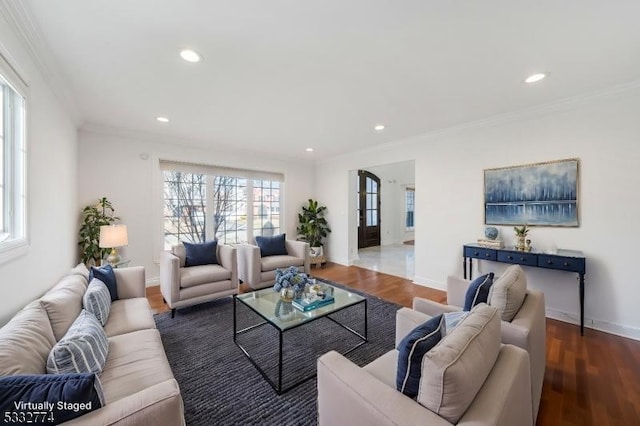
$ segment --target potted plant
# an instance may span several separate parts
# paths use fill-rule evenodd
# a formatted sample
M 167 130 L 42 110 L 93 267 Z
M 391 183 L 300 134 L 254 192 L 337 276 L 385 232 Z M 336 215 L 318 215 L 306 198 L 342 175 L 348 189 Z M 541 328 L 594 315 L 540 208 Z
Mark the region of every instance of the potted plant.
M 331 231 L 324 216 L 326 206 L 320 206 L 317 200 L 309 199 L 307 205 L 302 207 L 302 212 L 298 214 L 299 223 L 297 229 L 300 239 L 309 243 L 311 248 L 311 252 L 312 256 L 318 256 L 322 255 L 322 241 Z
M 101 261 L 108 253 L 110 249 L 99 248 L 100 226 L 112 224 L 120 218 L 113 216 L 114 210 L 110 201 L 104 197 L 99 199 L 95 205 L 86 206 L 82 211 L 82 221 L 79 232 L 79 240 L 78 244 L 80 248 L 82 262 L 88 265 L 100 265 Z

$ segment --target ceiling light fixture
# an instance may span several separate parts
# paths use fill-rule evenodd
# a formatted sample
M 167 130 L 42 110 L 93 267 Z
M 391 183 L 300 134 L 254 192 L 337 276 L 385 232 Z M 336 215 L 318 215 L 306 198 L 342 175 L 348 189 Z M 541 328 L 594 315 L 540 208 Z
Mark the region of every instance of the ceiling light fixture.
M 545 78 L 548 75 L 545 73 L 536 73 L 526 78 L 525 81 L 527 83 L 534 83 L 539 81 Z
M 180 52 L 180 56 L 186 61 L 194 63 L 199 62 L 202 60 L 202 56 L 196 52 L 190 49 L 185 49 Z
M 166 117 L 158 116 L 160 117 L 156 117 L 157 122 L 168 123 L 170 120 Z
M 385 126 L 381 124 L 379 124 L 374 127 L 374 130 L 379 131 L 381 131 L 385 129 Z
M 312 152 L 315 150 L 312 148 L 306 148 L 306 152 Z

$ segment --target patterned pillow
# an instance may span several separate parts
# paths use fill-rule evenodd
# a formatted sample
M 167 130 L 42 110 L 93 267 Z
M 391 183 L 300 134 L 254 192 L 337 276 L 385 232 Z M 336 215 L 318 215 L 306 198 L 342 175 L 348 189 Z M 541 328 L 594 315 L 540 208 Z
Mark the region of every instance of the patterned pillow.
M 471 282 L 467 290 L 465 297 L 464 311 L 470 311 L 475 306 L 480 303 L 487 303 L 490 290 L 493 283 L 494 273 L 491 273 L 480 276 Z
M 106 323 L 109 317 L 111 302 L 111 297 L 108 288 L 102 281 L 97 278 L 94 278 L 89 285 L 83 297 L 83 305 L 84 309 L 93 314 L 100 322 L 103 327 Z
M 63 337 L 53 348 L 49 354 L 47 362 L 47 372 L 51 374 L 76 373 L 100 373 L 104 366 L 108 352 L 108 340 L 103 328 L 95 316 L 86 310 L 82 310 L 80 314 Z
M 440 314 L 413 329 L 400 343 L 398 347 L 399 352 L 396 379 L 396 384 L 397 390 L 410 397 L 414 397 L 418 395 L 420 380 L 422 372 L 421 368 L 423 356 L 437 344 L 446 334 L 446 328 L 444 315 Z

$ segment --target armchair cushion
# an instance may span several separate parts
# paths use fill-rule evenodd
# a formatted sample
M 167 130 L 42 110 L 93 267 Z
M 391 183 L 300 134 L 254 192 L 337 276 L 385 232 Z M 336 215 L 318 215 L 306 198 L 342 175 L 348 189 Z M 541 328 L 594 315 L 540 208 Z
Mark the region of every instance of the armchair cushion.
M 499 277 L 491 287 L 488 301 L 489 305 L 496 307 L 500 313 L 501 317 L 503 321 L 511 322 L 520 309 L 525 299 L 527 291 L 527 286 L 526 279 L 523 269 L 518 265 L 512 265 L 505 271 L 503 275 Z
M 283 255 L 287 255 L 286 244 L 285 245 L 286 234 L 282 234 L 270 237 L 264 236 L 255 236 L 256 244 L 260 248 L 261 256 L 262 257 Z
M 480 303 L 487 303 L 490 290 L 493 283 L 494 273 L 490 273 L 478 277 L 471 282 L 466 292 L 463 310 L 466 311 L 470 311 L 475 306 Z
M 217 247 L 217 240 L 213 240 L 198 244 L 183 242 L 185 250 L 185 267 L 199 266 L 202 265 L 218 264 L 216 253 Z
M 277 256 L 272 256 L 261 258 L 261 271 L 264 272 L 269 271 L 273 271 L 277 269 L 283 269 L 292 266 L 301 266 L 304 264 L 304 260 L 305 259 L 287 255 L 279 255 Z
M 185 288 L 192 287 L 213 282 L 218 282 L 231 279 L 231 272 L 220 265 L 202 265 L 180 269 L 180 287 Z
M 422 374 L 417 401 L 430 410 L 456 425 L 460 419 L 470 406 L 492 370 L 501 348 L 500 333 L 500 320 L 497 309 L 484 304 L 479 304 L 460 323 L 456 328 L 431 350 L 425 354 L 422 363 Z
M 396 377 L 396 386 L 397 390 L 410 397 L 414 397 L 418 395 L 420 380 L 422 371 L 421 366 L 424 355 L 436 345 L 446 334 L 445 320 L 443 315 L 438 315 L 421 324 L 412 330 L 408 335 L 403 338 L 398 347 L 399 352 L 398 359 Z

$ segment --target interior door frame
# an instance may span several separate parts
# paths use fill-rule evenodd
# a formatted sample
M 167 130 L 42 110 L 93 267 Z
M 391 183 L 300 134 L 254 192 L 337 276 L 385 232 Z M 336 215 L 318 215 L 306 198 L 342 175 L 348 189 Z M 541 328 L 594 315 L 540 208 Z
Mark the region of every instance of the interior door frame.
M 380 195 L 381 191 L 381 186 L 380 179 L 377 175 L 365 170 L 358 170 L 357 174 L 358 178 L 358 215 L 357 219 L 358 227 L 358 249 L 375 246 L 381 245 L 381 199 Z M 374 194 L 374 192 L 367 192 L 367 178 L 376 182 L 376 202 L 375 208 L 367 208 L 367 194 Z M 376 223 L 373 227 L 366 224 L 369 211 L 375 211 Z

